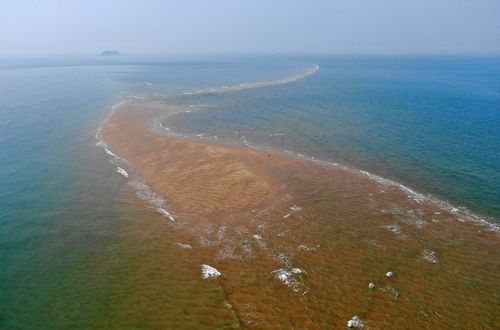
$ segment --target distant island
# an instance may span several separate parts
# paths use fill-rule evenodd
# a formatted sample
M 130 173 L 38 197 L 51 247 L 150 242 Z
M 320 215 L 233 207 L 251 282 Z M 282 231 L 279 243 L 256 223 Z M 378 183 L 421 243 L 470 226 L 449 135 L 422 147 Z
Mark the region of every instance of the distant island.
M 99 56 L 117 56 L 124 55 L 122 54 L 117 51 L 105 51 Z

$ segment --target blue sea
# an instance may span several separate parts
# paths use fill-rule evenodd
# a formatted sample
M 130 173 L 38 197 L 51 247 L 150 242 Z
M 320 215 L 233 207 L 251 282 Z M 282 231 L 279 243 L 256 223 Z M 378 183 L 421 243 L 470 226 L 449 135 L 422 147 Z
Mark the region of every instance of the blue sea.
M 310 55 L 251 55 L 245 56 L 205 56 L 159 56 L 7 58 L 0 60 L 0 323 L 0 329 L 162 328 L 165 324 L 143 323 L 138 319 L 129 320 L 115 302 L 134 292 L 118 274 L 128 259 L 120 259 L 119 246 L 133 246 L 136 238 L 119 231 L 122 225 L 136 219 L 131 214 L 142 213 L 140 203 L 135 203 L 120 193 L 123 179 L 102 149 L 96 145 L 96 133 L 114 105 L 128 98 L 167 95 L 170 104 L 203 109 L 184 113 L 168 120 L 168 124 L 176 134 L 196 140 L 235 145 L 325 161 L 357 169 L 398 183 L 497 225 L 500 221 L 500 57 L 389 57 Z M 208 91 L 225 87 L 278 81 L 303 74 L 317 65 L 319 69 L 314 74 L 293 82 L 215 93 Z M 496 321 L 486 321 L 480 328 L 492 328 Z M 498 251 L 488 258 L 499 261 Z

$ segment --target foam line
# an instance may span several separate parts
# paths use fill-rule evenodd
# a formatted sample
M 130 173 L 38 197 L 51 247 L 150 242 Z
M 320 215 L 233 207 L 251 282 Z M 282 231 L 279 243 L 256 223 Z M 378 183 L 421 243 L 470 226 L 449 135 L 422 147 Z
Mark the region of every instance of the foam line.
M 128 177 L 128 173 L 123 169 L 119 167 L 117 167 L 117 172 L 125 176 L 126 177 Z
M 256 88 L 281 85 L 291 83 L 305 78 L 313 74 L 320 69 L 319 65 L 315 65 L 314 67 L 303 74 L 299 75 L 289 78 L 276 81 L 268 82 L 248 83 L 244 83 L 233 86 L 224 86 L 208 90 L 203 90 L 192 92 L 188 92 L 182 94 L 189 95 L 211 93 L 215 93 L 232 91 L 249 89 Z
M 104 150 L 105 148 L 106 153 L 114 157 L 117 157 L 115 153 L 114 155 L 114 153 L 110 151 L 105 147 Z
M 456 208 L 447 202 L 430 195 L 426 195 L 417 192 L 412 189 L 392 180 L 383 178 L 379 176 L 370 173 L 366 171 L 353 169 L 341 164 L 319 160 L 302 154 L 287 150 L 282 150 L 287 154 L 296 156 L 314 163 L 327 165 L 345 170 L 360 175 L 378 183 L 383 186 L 388 186 L 397 188 L 405 192 L 409 198 L 420 204 L 423 203 L 431 203 L 439 207 L 443 210 L 453 213 L 459 217 L 458 220 L 465 222 L 476 222 L 483 226 L 487 227 L 489 231 L 498 232 L 500 233 L 500 225 L 486 220 L 474 214 L 470 211 L 462 207 Z M 291 215 L 288 213 L 285 218 Z
M 157 210 L 156 208 L 156 211 L 162 214 L 166 217 L 168 217 L 171 221 L 175 221 L 175 220 L 171 214 L 162 208 L 158 208 Z

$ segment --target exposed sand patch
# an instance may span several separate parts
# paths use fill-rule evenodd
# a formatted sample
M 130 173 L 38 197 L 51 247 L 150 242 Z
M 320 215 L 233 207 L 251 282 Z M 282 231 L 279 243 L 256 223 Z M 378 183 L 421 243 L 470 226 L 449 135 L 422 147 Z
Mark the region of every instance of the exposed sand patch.
M 153 191 L 161 195 L 167 200 L 167 204 L 174 207 L 179 212 L 204 216 L 221 216 L 254 209 L 262 206 L 277 195 L 279 187 L 272 184 L 269 173 L 270 169 L 284 166 L 297 161 L 278 154 L 232 146 L 225 146 L 203 142 L 191 141 L 162 135 L 149 131 L 145 123 L 148 118 L 147 113 L 140 117 L 124 113 L 113 115 L 102 129 L 103 138 L 115 148 L 140 171 L 141 175 L 151 187 Z

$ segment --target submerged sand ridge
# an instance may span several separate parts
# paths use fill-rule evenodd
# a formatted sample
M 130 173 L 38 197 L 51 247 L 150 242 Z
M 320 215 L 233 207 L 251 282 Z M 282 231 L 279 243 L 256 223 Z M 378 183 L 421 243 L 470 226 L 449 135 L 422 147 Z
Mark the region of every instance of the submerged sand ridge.
M 174 115 L 186 110 L 160 106 L 156 103 L 137 100 L 122 105 L 103 128 L 102 137 L 120 156 L 125 158 L 145 181 L 155 193 L 163 196 L 167 210 L 176 216 L 174 223 L 154 211 L 127 226 L 125 231 L 136 234 L 137 245 L 130 249 L 141 251 L 138 260 L 130 263 L 129 274 L 150 274 L 134 281 L 136 295 L 150 304 L 141 311 L 141 316 L 161 328 L 172 326 L 195 328 L 219 327 L 268 329 L 285 328 L 333 329 L 344 328 L 356 315 L 365 328 L 378 329 L 423 328 L 478 328 L 493 329 L 500 326 L 498 314 L 500 297 L 498 290 L 500 260 L 498 234 L 476 222 L 469 222 L 466 215 L 417 198 L 406 191 L 325 163 L 315 163 L 257 150 L 181 139 L 149 131 L 146 122 L 169 111 Z M 222 273 L 221 277 L 202 280 L 201 265 L 210 265 Z M 135 301 L 131 299 L 122 301 L 126 309 Z M 174 258 L 181 258 L 182 264 L 173 263 Z
M 285 166 L 293 161 L 284 156 L 260 151 L 180 139 L 161 135 L 148 130 L 145 121 L 148 117 L 137 118 L 118 113 L 109 120 L 102 130 L 103 137 L 140 171 L 142 176 L 154 191 L 165 197 L 169 205 L 181 213 L 196 214 L 200 216 L 224 216 L 234 213 L 251 210 L 276 197 L 278 190 L 273 186 L 267 169 Z

